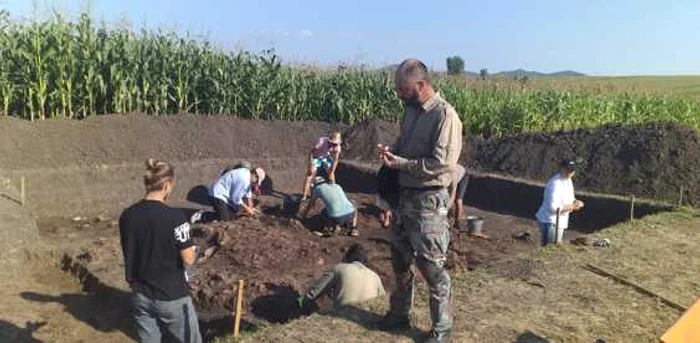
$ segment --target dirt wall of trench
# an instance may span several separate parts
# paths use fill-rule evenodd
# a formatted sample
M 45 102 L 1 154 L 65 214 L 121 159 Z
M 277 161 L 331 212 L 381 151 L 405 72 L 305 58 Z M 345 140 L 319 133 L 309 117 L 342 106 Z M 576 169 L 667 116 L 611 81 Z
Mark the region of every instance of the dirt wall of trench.
M 118 212 L 142 196 L 141 178 L 144 159 L 153 157 L 173 162 L 179 181 L 172 201 L 177 205 L 192 206 L 197 202 L 187 202 L 189 192 L 211 183 L 225 166 L 244 159 L 267 168 L 276 188 L 298 194 L 303 177 L 306 155 L 316 140 L 332 127 L 326 122 L 249 121 L 225 116 L 98 116 L 81 121 L 58 120 L 31 122 L 9 118 L 0 119 L 0 178 L 8 181 L 11 188 L 19 189 L 19 178 L 25 177 L 28 209 L 39 216 L 91 215 L 106 212 Z M 543 182 L 556 168 L 556 159 L 561 156 L 578 157 L 582 166 L 576 181 L 576 189 L 669 200 L 676 198 L 680 187 L 684 185 L 686 204 L 697 204 L 699 195 L 700 143 L 696 132 L 668 124 L 649 124 L 636 127 L 607 126 L 599 129 L 549 134 L 520 135 L 494 140 L 481 140 L 467 136 L 462 162 L 478 172 L 503 174 Z M 398 132 L 398 124 L 378 121 L 368 121 L 345 129 L 344 160 L 366 161 L 373 158 L 375 144 L 393 142 Z M 374 187 L 372 178 L 356 183 L 341 170 L 338 177 L 350 192 L 368 192 Z M 536 201 L 520 209 L 529 213 Z M 534 190 L 524 198 L 534 198 L 538 191 Z M 475 180 L 472 188 L 479 189 L 480 181 Z M 506 208 L 508 199 L 497 199 Z M 485 204 L 496 195 L 479 200 Z

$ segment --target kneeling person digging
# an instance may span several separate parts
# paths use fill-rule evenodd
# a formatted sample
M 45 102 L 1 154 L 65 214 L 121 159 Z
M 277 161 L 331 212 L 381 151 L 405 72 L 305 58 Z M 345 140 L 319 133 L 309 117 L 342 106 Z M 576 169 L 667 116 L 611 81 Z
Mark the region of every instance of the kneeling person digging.
M 235 168 L 224 172 L 212 185 L 209 190 L 209 194 L 216 212 L 222 221 L 229 221 L 234 219 L 240 214 L 246 215 L 252 217 L 257 217 L 261 211 L 255 208 L 252 200 L 254 192 L 258 188 L 265 178 L 265 171 L 261 168 L 252 168 L 248 165 L 241 164 Z
M 313 187 L 311 200 L 301 211 L 301 218 L 306 218 L 311 210 L 315 205 L 319 198 L 325 206 L 321 214 L 324 222 L 324 230 L 320 232 L 320 235 L 328 235 L 332 233 L 340 233 L 344 226 L 347 230 L 349 236 L 358 236 L 359 232 L 357 228 L 357 211 L 354 204 L 348 198 L 340 185 L 328 182 L 327 178 L 319 175 L 315 177 L 315 182 Z

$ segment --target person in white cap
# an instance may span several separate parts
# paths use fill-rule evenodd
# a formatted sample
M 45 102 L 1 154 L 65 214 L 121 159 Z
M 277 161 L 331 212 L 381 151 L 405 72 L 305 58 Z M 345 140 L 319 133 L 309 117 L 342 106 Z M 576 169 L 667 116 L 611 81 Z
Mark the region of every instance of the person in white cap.
M 328 136 L 320 138 L 316 145 L 312 149 L 309 155 L 309 163 L 302 191 L 302 201 L 307 200 L 310 194 L 312 182 L 318 170 L 323 170 L 330 183 L 335 183 L 335 175 L 341 150 L 342 137 L 340 131 L 332 131 Z
M 574 189 L 572 179 L 576 171 L 576 165 L 574 161 L 564 159 L 560 164 L 560 171 L 555 175 L 549 179 L 545 187 L 543 199 L 541 206 L 536 214 L 537 219 L 542 238 L 541 245 L 545 246 L 549 244 L 560 244 L 564 230 L 568 228 L 569 213 L 582 209 L 585 206 L 583 202 L 575 198 Z
M 241 212 L 245 215 L 255 217 L 260 214 L 260 211 L 254 207 L 252 199 L 254 190 L 258 188 L 265 178 L 265 171 L 261 168 L 251 168 L 241 167 L 226 172 L 217 179 L 212 185 L 209 190 L 209 194 L 212 199 L 213 206 L 218 215 L 221 220 L 232 220 Z

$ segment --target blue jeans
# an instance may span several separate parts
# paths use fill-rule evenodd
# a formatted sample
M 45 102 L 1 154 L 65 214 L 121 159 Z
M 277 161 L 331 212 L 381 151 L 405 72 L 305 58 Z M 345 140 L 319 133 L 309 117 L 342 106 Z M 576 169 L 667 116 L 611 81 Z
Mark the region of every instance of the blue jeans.
M 197 316 L 190 296 L 171 301 L 162 301 L 151 299 L 138 292 L 132 292 L 133 315 L 135 320 L 137 334 L 141 343 L 155 343 L 168 342 L 191 343 L 201 343 L 202 339 L 199 329 Z
M 355 216 L 356 211 L 354 211 L 346 215 L 345 215 L 338 217 L 333 217 L 329 216 L 326 209 L 324 208 L 322 212 L 322 217 L 325 219 L 323 220 L 329 222 L 334 225 L 345 226 L 343 225 L 351 224 Z
M 556 244 L 562 240 L 563 234 L 563 230 L 559 229 L 559 238 L 557 235 L 555 224 L 551 223 L 544 223 L 538 221 L 538 225 L 541 233 L 541 246 L 545 246 L 549 244 Z

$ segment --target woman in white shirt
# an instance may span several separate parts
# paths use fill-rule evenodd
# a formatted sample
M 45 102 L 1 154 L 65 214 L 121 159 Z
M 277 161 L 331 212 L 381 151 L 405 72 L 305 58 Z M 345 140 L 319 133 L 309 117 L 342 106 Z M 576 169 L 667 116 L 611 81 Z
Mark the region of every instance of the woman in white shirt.
M 575 162 L 570 160 L 563 160 L 560 164 L 560 171 L 548 180 L 545 188 L 543 201 L 541 206 L 536 214 L 538 224 L 542 237 L 542 246 L 546 246 L 547 244 L 560 243 L 564 230 L 568 228 L 569 213 L 579 210 L 584 207 L 584 203 L 575 198 L 572 177 L 574 176 L 576 167 Z

